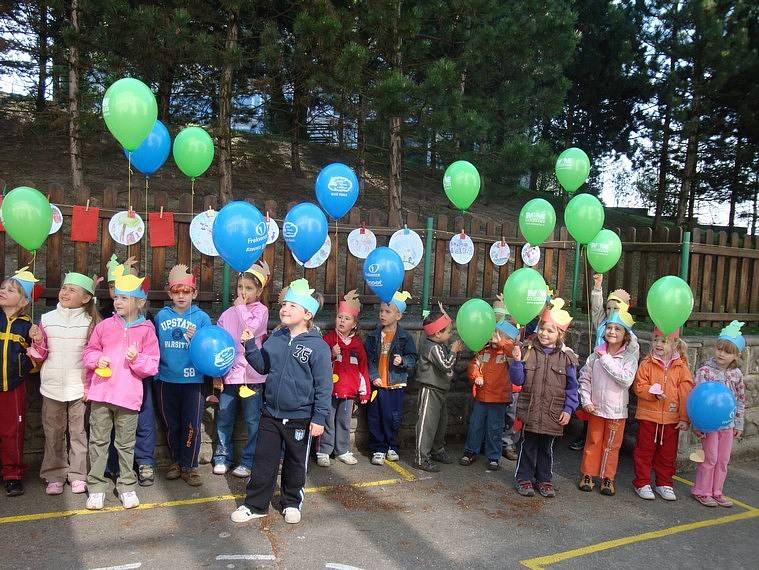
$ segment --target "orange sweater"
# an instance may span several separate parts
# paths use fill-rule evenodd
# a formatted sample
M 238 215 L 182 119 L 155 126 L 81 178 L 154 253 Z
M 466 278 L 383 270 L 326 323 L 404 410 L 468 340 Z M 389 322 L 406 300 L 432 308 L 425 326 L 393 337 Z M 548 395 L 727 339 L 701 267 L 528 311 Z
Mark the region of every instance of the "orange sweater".
M 514 343 L 510 340 L 500 340 L 496 346 L 486 345 L 470 362 L 467 369 L 469 380 L 473 387 L 473 395 L 479 401 L 485 403 L 510 403 L 512 388 L 509 373 L 509 364 L 508 360 L 514 349 Z M 481 376 L 485 383 L 481 386 L 474 385 L 474 380 Z
M 656 356 L 649 354 L 639 366 L 633 386 L 634 391 L 638 398 L 636 416 L 640 420 L 646 420 L 661 424 L 674 424 L 680 421 L 689 421 L 686 409 L 687 398 L 694 385 L 692 374 L 681 357 L 677 354 L 666 364 Z M 660 383 L 666 399 L 660 400 L 648 391 L 654 383 Z

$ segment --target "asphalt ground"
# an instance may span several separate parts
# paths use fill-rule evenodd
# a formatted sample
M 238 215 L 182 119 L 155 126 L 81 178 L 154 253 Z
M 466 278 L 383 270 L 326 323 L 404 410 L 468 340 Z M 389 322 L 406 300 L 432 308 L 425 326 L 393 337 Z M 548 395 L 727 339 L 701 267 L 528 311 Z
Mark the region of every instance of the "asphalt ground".
M 487 472 L 482 457 L 472 466 L 447 465 L 435 475 L 410 468 L 410 450 L 401 450 L 401 462 L 373 467 L 364 455 L 355 467 L 333 461 L 329 469 L 310 464 L 302 523 L 288 526 L 273 508 L 269 517 L 234 525 L 228 518 L 244 495 L 244 481 L 228 476 L 213 476 L 209 466 L 200 467 L 205 485 L 191 489 L 182 480 L 166 481 L 160 468 L 155 485 L 138 489 L 142 507 L 125 512 L 115 495 L 108 496 L 104 512 L 85 511 L 85 497 L 66 490 L 60 497 L 46 497 L 43 482 L 27 476 L 25 496 L 13 498 L 0 497 L 1 568 L 82 568 L 86 569 L 183 568 L 333 568 L 339 570 L 382 568 L 694 568 L 759 568 L 759 459 L 747 458 L 731 464 L 725 492 L 739 502 L 732 509 L 703 507 L 689 496 L 693 470 L 681 472 L 675 485 L 678 502 L 642 501 L 633 492 L 631 458 L 623 453 L 615 498 L 581 492 L 576 488 L 580 454 L 567 449 L 566 441 L 558 440 L 554 465 L 555 499 L 518 497 L 512 485 L 514 462 L 503 460 L 501 472 Z M 450 454 L 458 460 L 461 447 L 453 447 Z

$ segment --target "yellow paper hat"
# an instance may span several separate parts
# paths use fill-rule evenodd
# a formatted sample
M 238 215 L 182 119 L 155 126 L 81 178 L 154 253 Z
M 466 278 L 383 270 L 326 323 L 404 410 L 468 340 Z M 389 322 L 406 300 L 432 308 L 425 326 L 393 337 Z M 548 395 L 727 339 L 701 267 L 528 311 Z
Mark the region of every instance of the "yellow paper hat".
M 143 298 L 147 298 L 147 293 L 141 288 L 145 279 L 138 277 L 127 272 L 127 269 L 123 263 L 113 269 L 112 273 L 115 278 L 115 294 L 130 297 Z
M 571 315 L 567 311 L 563 309 L 565 302 L 562 298 L 558 297 L 552 300 L 551 308 L 546 308 L 541 315 L 541 320 L 545 322 L 550 322 L 556 325 L 556 327 L 565 332 L 571 323 L 572 319 Z

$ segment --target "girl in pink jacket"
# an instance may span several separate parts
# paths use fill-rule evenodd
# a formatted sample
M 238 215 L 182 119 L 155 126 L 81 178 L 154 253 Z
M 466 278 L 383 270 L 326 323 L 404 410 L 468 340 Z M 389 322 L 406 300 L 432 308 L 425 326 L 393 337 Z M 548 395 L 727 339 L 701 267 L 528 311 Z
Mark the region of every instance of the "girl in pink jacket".
M 158 342 L 153 324 L 146 320 L 142 313 L 147 297 L 142 287 L 144 279 L 125 273 L 123 265 L 116 268 L 114 307 L 116 313 L 95 327 L 83 352 L 83 361 L 86 372 L 85 383 L 85 399 L 91 402 L 89 454 L 91 467 L 87 479 L 89 495 L 86 506 L 90 510 L 103 509 L 108 482 L 104 475 L 107 462 L 111 431 L 115 430 L 115 445 L 118 455 L 120 471 L 116 484 L 120 499 L 126 509 L 140 506 L 135 490 L 137 483 L 133 468 L 138 413 L 142 404 L 143 392 L 142 379 L 157 374 L 160 355 Z

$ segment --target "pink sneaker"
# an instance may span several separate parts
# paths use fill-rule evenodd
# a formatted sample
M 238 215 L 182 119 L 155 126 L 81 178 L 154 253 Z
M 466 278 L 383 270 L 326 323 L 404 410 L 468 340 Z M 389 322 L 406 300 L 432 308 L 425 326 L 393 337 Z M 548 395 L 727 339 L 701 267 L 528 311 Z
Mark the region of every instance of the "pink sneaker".
M 60 482 L 49 482 L 46 487 L 46 491 L 45 491 L 47 495 L 59 495 L 63 493 L 64 483 Z
M 75 480 L 70 483 L 71 487 L 72 493 L 77 494 L 81 494 L 85 492 L 87 488 L 86 486 L 86 482 L 81 480 Z
M 729 508 L 733 506 L 733 503 L 734 502 L 722 495 L 718 496 L 714 496 L 713 498 L 716 503 L 721 507 Z

